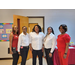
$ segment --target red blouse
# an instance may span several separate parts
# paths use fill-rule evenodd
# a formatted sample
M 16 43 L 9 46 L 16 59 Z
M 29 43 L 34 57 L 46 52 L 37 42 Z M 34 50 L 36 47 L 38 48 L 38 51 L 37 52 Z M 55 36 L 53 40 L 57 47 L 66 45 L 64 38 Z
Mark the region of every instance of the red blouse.
M 70 37 L 68 34 L 63 34 L 65 35 L 58 35 L 57 39 L 57 43 L 58 51 L 65 51 L 66 45 L 66 43 L 69 43 L 71 38 Z
M 12 47 L 16 47 L 16 51 L 17 51 L 18 39 L 18 35 L 17 34 L 13 34 L 12 46 Z

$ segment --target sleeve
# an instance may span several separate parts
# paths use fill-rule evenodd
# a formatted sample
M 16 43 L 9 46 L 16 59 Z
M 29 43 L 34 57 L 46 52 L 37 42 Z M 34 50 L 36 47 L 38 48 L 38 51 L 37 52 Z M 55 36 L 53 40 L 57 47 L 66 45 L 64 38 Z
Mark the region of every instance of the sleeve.
M 21 40 L 21 35 L 19 35 L 18 44 L 18 52 L 20 52 Z
M 64 37 L 65 42 L 68 43 L 69 43 L 71 38 L 70 37 L 68 34 Z
M 53 52 L 56 46 L 56 37 L 54 36 L 52 40 L 52 45 L 50 53 L 54 53 Z
M 30 32 L 29 37 L 29 44 L 31 44 L 32 43 L 31 34 Z

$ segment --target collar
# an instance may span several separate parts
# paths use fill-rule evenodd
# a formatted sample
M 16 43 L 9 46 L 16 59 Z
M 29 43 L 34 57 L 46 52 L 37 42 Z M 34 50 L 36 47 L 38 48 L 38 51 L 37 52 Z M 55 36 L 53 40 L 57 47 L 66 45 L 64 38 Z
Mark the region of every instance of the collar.
M 26 35 L 23 33 L 22 31 L 22 35 Z M 27 36 L 27 33 L 26 34 Z
M 48 34 L 51 35 L 53 35 L 53 33 Z
M 52 35 L 53 35 L 53 33 L 49 34 Z

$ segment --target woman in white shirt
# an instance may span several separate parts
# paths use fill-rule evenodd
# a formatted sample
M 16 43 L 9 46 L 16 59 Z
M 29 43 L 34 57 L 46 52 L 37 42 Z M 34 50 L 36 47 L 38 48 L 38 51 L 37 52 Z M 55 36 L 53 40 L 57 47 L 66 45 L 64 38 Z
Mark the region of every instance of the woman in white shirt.
M 27 32 L 27 27 L 23 26 L 22 28 L 23 32 L 19 35 L 18 44 L 18 53 L 21 54 L 22 58 L 22 60 L 21 65 L 25 65 L 26 64 L 27 54 L 28 56 L 29 44 L 29 34 Z
M 44 45 L 45 49 L 46 59 L 48 65 L 53 65 L 53 63 L 52 58 L 53 54 L 56 44 L 56 40 L 53 29 L 52 27 L 48 27 L 47 30 L 47 34 L 45 38 L 44 39 Z
M 33 32 L 30 33 L 30 50 L 32 51 L 33 59 L 33 65 L 36 65 L 36 58 L 38 54 L 39 61 L 39 65 L 42 65 L 42 59 L 44 47 L 44 33 L 42 31 L 41 27 L 39 25 L 35 25 L 33 29 Z

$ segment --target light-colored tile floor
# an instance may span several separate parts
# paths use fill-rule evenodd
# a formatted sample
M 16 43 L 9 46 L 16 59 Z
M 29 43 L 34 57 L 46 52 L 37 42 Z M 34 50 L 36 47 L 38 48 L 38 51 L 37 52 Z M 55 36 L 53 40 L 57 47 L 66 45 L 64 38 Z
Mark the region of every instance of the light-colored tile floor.
M 0 65 L 12 65 L 12 61 L 14 60 L 11 59 L 9 60 L 0 60 Z M 26 65 L 32 65 L 32 58 L 26 61 Z M 47 59 L 43 58 L 43 65 L 47 65 L 46 60 Z M 36 65 L 39 65 L 39 61 L 37 57 L 37 61 L 36 59 L 37 62 Z M 19 63 L 18 65 L 20 65 Z
M 0 65 L 12 65 L 12 61 L 14 60 L 10 59 L 8 60 L 0 60 Z

